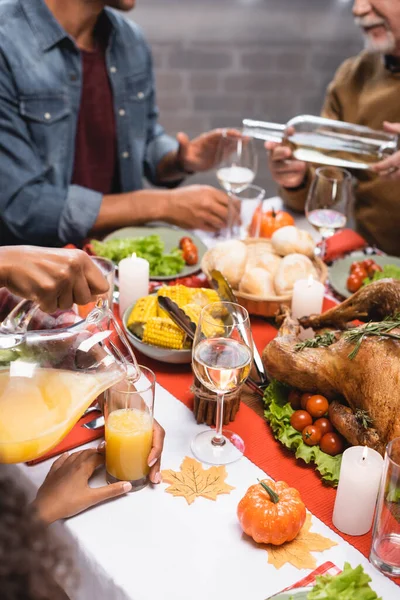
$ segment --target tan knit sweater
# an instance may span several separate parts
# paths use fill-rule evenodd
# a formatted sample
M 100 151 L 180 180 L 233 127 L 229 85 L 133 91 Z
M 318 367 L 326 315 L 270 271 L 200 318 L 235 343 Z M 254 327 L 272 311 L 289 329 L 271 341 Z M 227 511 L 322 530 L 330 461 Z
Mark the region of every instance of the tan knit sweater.
M 347 60 L 341 65 L 328 89 L 321 116 L 368 126 L 375 129 L 383 129 L 383 121 L 400 122 L 400 73 L 392 73 L 386 69 L 381 55 L 364 53 Z M 386 182 L 370 171 L 354 170 L 353 174 L 356 178 L 354 215 L 357 229 L 367 240 L 371 244 L 375 244 L 387 253 L 400 256 L 400 182 Z M 294 192 L 281 188 L 280 193 L 286 204 L 295 210 L 303 211 L 312 173 L 311 168 L 307 178 L 308 184 L 305 188 Z

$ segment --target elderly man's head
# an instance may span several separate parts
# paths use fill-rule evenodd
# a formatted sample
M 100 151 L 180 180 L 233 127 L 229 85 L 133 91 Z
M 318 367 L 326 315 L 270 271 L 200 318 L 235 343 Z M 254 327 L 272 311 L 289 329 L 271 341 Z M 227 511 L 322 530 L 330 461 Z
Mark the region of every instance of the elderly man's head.
M 400 0 L 354 0 L 353 11 L 356 24 L 360 26 L 363 30 L 366 43 L 366 49 L 376 52 L 381 52 L 387 54 L 391 54 L 400 55 Z

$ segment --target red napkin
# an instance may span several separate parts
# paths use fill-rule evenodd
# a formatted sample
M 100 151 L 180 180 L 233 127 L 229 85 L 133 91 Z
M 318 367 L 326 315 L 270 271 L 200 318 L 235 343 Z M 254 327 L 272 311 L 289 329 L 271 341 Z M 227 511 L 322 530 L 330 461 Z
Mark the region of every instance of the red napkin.
M 291 586 L 287 587 L 282 591 L 287 591 L 293 589 L 310 586 L 314 585 L 316 581 L 317 576 L 325 574 L 336 575 L 342 571 L 339 568 L 331 562 L 325 562 L 310 573 L 302 579 Z
M 364 238 L 354 231 L 350 229 L 344 229 L 326 240 L 326 249 L 325 262 L 331 262 L 344 255 L 363 248 L 368 245 Z
M 84 424 L 102 415 L 100 410 L 91 412 L 89 414 L 82 416 L 73 428 L 61 442 L 46 454 L 34 460 L 27 462 L 27 465 L 32 466 L 44 461 L 55 456 L 71 450 L 103 436 L 104 434 L 104 427 L 94 430 L 89 430 L 81 426 Z

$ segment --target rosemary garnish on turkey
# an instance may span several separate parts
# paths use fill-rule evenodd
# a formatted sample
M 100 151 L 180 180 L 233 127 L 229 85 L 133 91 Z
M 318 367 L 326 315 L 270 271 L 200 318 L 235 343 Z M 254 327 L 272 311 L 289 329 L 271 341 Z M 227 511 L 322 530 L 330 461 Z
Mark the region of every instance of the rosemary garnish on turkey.
M 336 338 L 335 333 L 328 331 L 322 334 L 317 334 L 314 338 L 308 339 L 298 343 L 294 346 L 294 350 L 297 352 L 301 351 L 305 348 L 327 347 L 331 345 L 335 342 Z
M 400 313 L 395 314 L 397 315 L 385 318 L 382 322 L 370 322 L 364 325 L 348 330 L 344 335 L 344 339 L 350 342 L 354 342 L 355 346 L 351 353 L 348 356 L 351 360 L 355 358 L 365 337 L 371 337 L 371 336 L 391 338 L 400 340 L 400 335 L 398 334 L 390 333 L 394 329 L 400 327 Z
M 351 360 L 356 357 L 362 342 L 367 337 L 382 337 L 400 340 L 400 334 L 390 333 L 395 329 L 400 327 L 400 312 L 395 315 L 387 317 L 381 322 L 370 322 L 364 325 L 350 329 L 343 334 L 344 339 L 351 343 L 355 343 L 355 346 L 348 356 Z M 336 341 L 338 332 L 328 331 L 322 334 L 317 334 L 314 338 L 308 339 L 298 343 L 293 347 L 296 352 L 302 351 L 305 348 L 309 348 L 326 347 L 331 345 Z

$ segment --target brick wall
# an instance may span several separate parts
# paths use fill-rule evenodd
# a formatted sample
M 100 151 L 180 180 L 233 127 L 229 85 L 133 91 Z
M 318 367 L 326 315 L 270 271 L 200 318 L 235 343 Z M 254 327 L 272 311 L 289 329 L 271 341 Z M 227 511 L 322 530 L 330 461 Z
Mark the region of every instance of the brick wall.
M 344 58 L 356 54 L 362 46 L 360 35 L 353 23 L 351 15 L 351 1 L 341 0 L 138 0 L 138 7 L 129 16 L 142 26 L 153 49 L 161 122 L 171 135 L 182 129 L 192 136 L 215 127 L 239 126 L 243 117 L 253 117 L 282 123 L 299 113 L 318 114 L 327 84 Z M 266 188 L 269 196 L 275 193 L 275 186 L 268 175 L 263 148 L 258 142 L 260 155 L 259 170 L 256 182 Z M 207 173 L 190 180 L 216 185 L 215 174 Z

